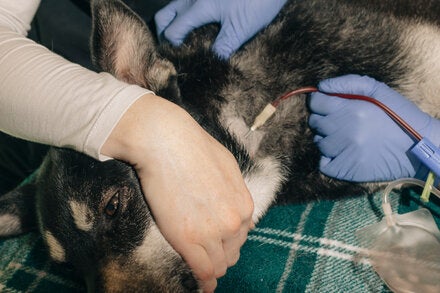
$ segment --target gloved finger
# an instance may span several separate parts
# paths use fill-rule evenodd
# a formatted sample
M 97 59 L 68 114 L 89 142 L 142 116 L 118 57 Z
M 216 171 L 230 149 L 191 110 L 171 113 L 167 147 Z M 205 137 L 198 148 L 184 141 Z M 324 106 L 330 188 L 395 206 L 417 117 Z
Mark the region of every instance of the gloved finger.
M 313 141 L 315 144 L 319 142 L 320 140 L 324 138 L 323 136 L 316 134 L 318 135 L 314 135 L 313 140 Z
M 367 76 L 351 75 L 347 75 L 339 77 L 325 80 L 320 82 L 318 86 L 319 90 L 330 93 L 343 93 L 364 95 L 376 99 L 384 104 L 407 120 L 411 118 L 411 114 L 417 112 L 418 108 L 414 103 L 404 97 L 399 93 L 385 84 Z M 411 113 L 408 116 L 407 113 Z
M 225 59 L 230 57 L 230 55 L 236 51 L 246 42 L 257 34 L 262 29 L 268 25 L 277 15 L 287 0 L 273 0 L 271 1 L 261 1 L 258 3 L 254 3 L 257 1 L 235 1 L 234 10 L 223 19 L 221 30 L 213 46 L 213 51 L 215 52 L 221 57 Z
M 355 153 L 353 149 L 346 148 L 343 152 L 329 161 L 323 160 L 323 163 L 320 162 L 320 171 L 327 176 L 342 180 L 345 180 L 353 182 L 359 182 L 382 181 L 386 179 L 380 174 L 378 174 L 379 170 L 374 170 L 370 168 L 365 168 L 365 160 L 372 160 L 372 158 L 366 157 L 360 159 L 358 156 L 354 155 Z
M 342 93 L 363 95 L 377 99 L 390 107 L 394 105 L 402 103 L 405 99 L 398 93 L 383 83 L 376 80 L 368 76 L 362 76 L 350 74 L 351 75 L 346 75 L 321 81 L 318 86 L 319 90 L 328 93 Z
M 224 23 L 213 45 L 213 51 L 217 53 L 217 55 L 224 59 L 228 59 L 232 53 L 239 49 L 242 44 L 247 41 L 247 39 L 243 39 L 239 37 L 236 33 L 234 28 L 233 28 L 232 24 L 228 23 Z
M 347 126 L 346 117 L 343 115 L 337 115 L 340 113 L 336 113 L 333 115 L 323 116 L 316 114 L 311 114 L 308 121 L 309 125 L 315 132 L 315 133 L 325 137 L 334 134 Z
M 172 23 L 166 28 L 164 32 L 164 36 L 174 45 L 180 45 L 188 34 L 190 32 L 194 29 L 206 24 L 213 22 L 219 21 L 214 13 L 219 12 L 214 10 L 206 8 L 209 5 L 213 5 L 206 1 L 196 1 L 188 10 L 183 13 L 178 15 Z
M 321 81 L 318 85 L 318 89 L 323 92 L 332 93 L 337 93 L 356 94 L 368 96 L 372 96 L 377 87 L 379 83 L 371 77 L 351 74 L 328 79 Z
M 331 163 L 332 159 L 332 158 L 324 156 L 321 156 L 319 164 L 319 170 L 324 174 L 330 177 L 333 177 L 331 171 L 329 174 L 328 169 L 332 170 L 327 166 Z
M 357 172 L 358 167 L 356 162 L 352 162 L 353 158 L 347 157 L 343 153 L 338 156 L 333 158 L 322 156 L 321 157 L 319 165 L 319 170 L 327 176 L 338 179 L 343 180 L 354 180 L 354 176 Z
M 322 135 L 322 133 L 317 130 L 321 128 L 320 127 L 322 123 L 322 120 L 326 117 L 316 114 L 311 114 L 308 121 L 309 127 L 315 131 L 316 132 Z
M 323 137 L 317 141 L 316 140 L 316 144 L 322 155 L 329 158 L 333 158 L 339 156 L 346 148 L 347 141 L 342 141 L 340 136 L 336 134 L 337 135 L 331 135 Z
M 183 14 L 187 10 L 193 5 L 194 0 L 174 0 L 164 7 L 157 12 L 154 17 L 156 28 L 157 35 L 160 37 L 165 29 L 166 29 L 179 14 Z
M 312 92 L 309 102 L 309 107 L 312 112 L 318 114 L 323 115 L 327 115 L 337 110 L 345 105 L 347 101 L 341 98 L 340 98 L 333 96 L 326 95 L 325 93 L 318 92 L 314 92 L 313 94 Z

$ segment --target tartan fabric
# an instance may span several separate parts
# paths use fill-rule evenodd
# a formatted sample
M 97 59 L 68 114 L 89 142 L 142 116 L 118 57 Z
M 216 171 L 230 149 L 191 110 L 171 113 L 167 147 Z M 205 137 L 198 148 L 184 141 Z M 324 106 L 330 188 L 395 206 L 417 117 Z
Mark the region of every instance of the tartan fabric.
M 218 292 L 241 292 L 245 293 L 272 292 L 390 292 L 373 270 L 369 263 L 358 256 L 360 248 L 355 237 L 355 231 L 370 224 L 378 222 L 382 218 L 381 205 L 381 194 L 372 195 L 335 201 L 323 201 L 300 205 L 273 206 L 251 233 L 241 252 L 241 257 L 237 265 L 229 269 L 227 275 L 219 280 Z M 41 238 L 33 232 L 22 237 L 0 240 L 0 292 L 85 292 L 84 284 L 67 265 L 55 265 L 49 261 Z M 416 192 L 410 191 L 401 197 L 397 194 L 392 197 L 393 210 L 402 213 L 417 209 L 420 203 Z M 437 204 L 426 204 L 440 225 L 440 208 Z

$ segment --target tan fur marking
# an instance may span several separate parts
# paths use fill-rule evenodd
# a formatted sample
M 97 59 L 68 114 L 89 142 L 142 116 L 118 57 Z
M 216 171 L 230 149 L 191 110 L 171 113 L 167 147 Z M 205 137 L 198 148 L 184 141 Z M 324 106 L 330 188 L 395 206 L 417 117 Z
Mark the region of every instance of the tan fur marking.
M 84 231 L 90 231 L 93 226 L 93 220 L 92 213 L 88 207 L 83 203 L 71 200 L 70 202 L 69 200 L 69 204 L 72 214 L 73 219 L 74 217 L 74 222 L 77 228 Z
M 7 215 L 1 215 L 0 218 L 0 224 L 1 222 L 0 229 L 0 235 L 5 236 L 13 234 L 17 231 L 21 231 L 20 223 L 20 219 L 16 216 L 5 214 Z
M 59 242 L 53 235 L 50 231 L 45 231 L 44 236 L 44 237 L 49 248 L 50 255 L 52 259 L 58 262 L 65 262 L 65 251 L 61 244 Z
M 103 279 L 105 286 L 105 291 L 108 292 L 122 292 L 124 284 L 128 281 L 133 281 L 131 280 L 134 276 L 131 276 L 131 279 L 126 275 L 122 269 L 120 265 L 115 262 L 109 262 L 105 267 L 105 268 L 102 273 Z

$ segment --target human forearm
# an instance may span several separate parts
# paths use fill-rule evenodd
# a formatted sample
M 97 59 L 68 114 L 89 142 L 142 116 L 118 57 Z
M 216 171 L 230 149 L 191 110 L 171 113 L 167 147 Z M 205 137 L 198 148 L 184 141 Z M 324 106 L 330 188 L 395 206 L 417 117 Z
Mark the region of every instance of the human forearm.
M 94 157 L 99 158 L 99 149 L 125 110 L 139 97 L 149 91 L 139 87 L 126 84 L 105 73 L 98 74 L 66 60 L 34 42 L 8 30 L 0 30 L 0 92 L 0 124 L 1 130 L 17 137 L 42 143 L 58 146 L 67 146 L 86 153 Z
M 18 0 L 12 1 L 0 0 L 0 130 L 24 139 L 57 146 L 66 146 L 88 154 L 96 158 L 104 159 L 98 155 L 101 146 L 127 108 L 140 96 L 150 91 L 135 86 L 131 86 L 121 82 L 107 74 L 98 74 L 68 61 L 25 37 L 31 21 L 39 4 L 40 0 Z

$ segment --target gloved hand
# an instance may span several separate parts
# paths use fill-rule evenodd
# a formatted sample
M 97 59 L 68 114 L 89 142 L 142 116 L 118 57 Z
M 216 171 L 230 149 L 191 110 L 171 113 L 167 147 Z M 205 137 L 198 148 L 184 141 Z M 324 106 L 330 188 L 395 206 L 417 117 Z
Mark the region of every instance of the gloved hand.
M 401 129 L 385 112 L 375 105 L 365 101 L 351 100 L 330 96 L 318 92 L 312 94 L 309 105 L 312 112 L 309 122 L 310 127 L 316 131 L 314 140 L 322 154 L 320 162 L 320 168 L 321 172 L 331 177 L 355 182 L 386 181 L 406 177 L 424 178 L 429 170 L 413 155 L 409 151 L 416 142 L 411 136 Z M 322 81 L 318 86 L 320 92 L 358 94 L 374 98 L 386 105 L 413 127 L 418 133 L 432 141 L 437 146 L 440 142 L 440 122 L 422 111 L 413 103 L 386 85 L 366 76 L 349 75 Z
M 213 50 L 221 57 L 226 59 L 243 44 L 271 22 L 281 9 L 287 0 L 175 0 L 162 9 L 155 16 L 157 31 L 158 36 L 164 35 L 173 45 L 180 45 L 190 31 L 205 24 L 217 22 L 221 24 L 221 29 L 213 46 Z

